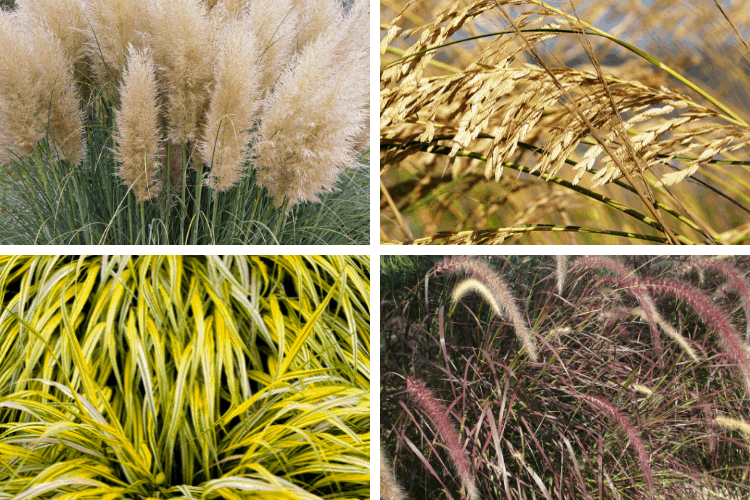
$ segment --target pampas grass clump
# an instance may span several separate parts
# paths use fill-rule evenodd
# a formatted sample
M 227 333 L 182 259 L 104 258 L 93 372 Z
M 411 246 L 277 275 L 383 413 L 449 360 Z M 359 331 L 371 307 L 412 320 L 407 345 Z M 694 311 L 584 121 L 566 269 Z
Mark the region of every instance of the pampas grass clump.
M 364 166 L 363 139 L 369 131 L 369 2 L 356 0 L 348 6 L 337 0 L 304 2 L 284 1 L 125 0 L 116 2 L 105 0 L 20 1 L 14 11 L 2 11 L 0 18 L 0 165 L 9 170 L 46 156 L 47 168 L 62 173 L 110 168 L 106 158 L 114 149 L 117 175 L 140 203 L 149 202 L 165 212 L 160 224 L 164 227 L 178 211 L 182 226 L 193 228 L 218 220 L 213 206 L 204 212 L 203 186 L 213 198 L 239 187 L 247 177 L 287 217 L 296 205 L 319 203 L 324 196 L 343 187 L 347 173 Z M 231 224 L 244 224 L 239 207 L 259 203 L 245 185 L 233 201 Z M 117 140 L 87 154 L 86 138 L 99 126 Z M 252 230 L 275 224 L 265 218 Z M 145 208 L 129 217 L 145 219 Z M 110 128 L 111 116 L 116 116 L 115 127 Z

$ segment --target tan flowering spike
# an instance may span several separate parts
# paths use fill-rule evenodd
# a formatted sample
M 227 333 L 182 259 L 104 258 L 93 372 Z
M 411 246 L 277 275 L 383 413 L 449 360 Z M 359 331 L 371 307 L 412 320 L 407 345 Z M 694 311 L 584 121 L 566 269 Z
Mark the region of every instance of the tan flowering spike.
M 210 98 L 210 104 L 206 119 L 206 124 L 199 150 L 203 162 L 211 168 L 207 181 L 208 185 L 219 191 L 226 191 L 236 184 L 243 175 L 250 153 L 248 145 L 252 137 L 249 131 L 256 119 L 260 103 L 258 86 L 259 82 L 258 60 L 259 52 L 254 35 L 248 30 L 248 26 L 238 21 L 229 21 L 222 32 L 220 47 L 215 68 L 215 85 Z
M 83 124 L 79 109 L 79 102 L 70 66 L 59 41 L 44 23 L 22 23 L 16 15 L 0 10 L 0 39 L 2 46 L 0 53 L 0 163 L 16 157 L 30 154 L 39 142 L 49 136 L 50 149 L 74 165 L 80 163 L 84 154 Z
M 406 494 L 401 486 L 397 481 L 391 469 L 390 463 L 382 449 L 380 450 L 380 496 L 381 500 L 406 500 L 407 498 Z
M 116 112 L 117 135 L 117 158 L 121 165 L 118 175 L 132 190 L 139 202 L 151 199 L 158 195 L 161 187 L 158 183 L 158 173 L 161 167 L 158 161 L 160 149 L 159 110 L 157 98 L 157 89 L 154 64 L 148 52 L 137 51 L 131 45 L 127 69 L 124 75 L 121 93 L 122 109 Z

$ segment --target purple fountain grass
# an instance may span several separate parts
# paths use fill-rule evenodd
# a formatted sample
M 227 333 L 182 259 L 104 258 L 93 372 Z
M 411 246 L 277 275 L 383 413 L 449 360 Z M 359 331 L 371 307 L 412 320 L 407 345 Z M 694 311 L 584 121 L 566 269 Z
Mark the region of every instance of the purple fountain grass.
M 537 350 L 532 333 L 517 304 L 516 300 L 509 287 L 497 272 L 493 270 L 485 263 L 475 258 L 469 257 L 452 257 L 439 262 L 434 268 L 435 273 L 457 274 L 466 273 L 471 275 L 487 287 L 492 298 L 487 300 L 493 305 L 493 311 L 499 314 L 498 304 L 513 323 L 517 334 L 521 340 L 525 351 L 535 363 L 538 359 Z M 457 291 L 463 284 L 460 295 L 454 292 L 454 302 L 473 288 L 476 291 L 475 285 L 468 286 L 464 283 L 457 285 Z
M 606 268 L 617 276 L 624 288 L 634 296 L 638 301 L 644 314 L 643 315 L 649 324 L 655 351 L 657 358 L 661 358 L 661 349 L 659 336 L 658 323 L 659 315 L 655 305 L 651 297 L 647 292 L 641 288 L 637 287 L 640 280 L 637 274 L 619 261 L 613 258 L 602 256 L 588 256 L 577 260 L 571 270 L 580 267 L 584 269 L 589 269 Z
M 621 414 L 617 408 L 612 403 L 601 397 L 584 394 L 580 396 L 591 405 L 596 408 L 602 411 L 622 428 L 629 440 L 632 447 L 636 454 L 642 470 L 649 491 L 653 496 L 653 477 L 649 461 L 649 457 L 641 439 L 640 434 L 636 428 L 632 425 L 627 417 Z
M 476 486 L 474 474 L 469 464 L 466 453 L 461 445 L 457 431 L 451 423 L 448 416 L 448 410 L 425 385 L 422 381 L 413 375 L 406 378 L 407 393 L 421 408 L 436 426 L 436 434 L 444 443 L 449 451 L 449 455 L 466 491 L 467 498 L 471 500 L 479 500 L 479 495 Z
M 746 320 L 746 340 L 750 340 L 750 284 L 745 277 L 737 267 L 729 263 L 715 260 L 710 260 L 703 258 L 692 258 L 687 265 L 700 270 L 708 270 L 716 272 L 725 276 L 740 295 Z
M 640 285 L 677 298 L 685 302 L 699 314 L 708 327 L 713 328 L 719 336 L 722 345 L 730 358 L 738 367 L 747 390 L 750 395 L 750 357 L 744 343 L 726 314 L 718 307 L 705 297 L 702 291 L 688 284 L 679 281 L 666 279 L 642 279 Z

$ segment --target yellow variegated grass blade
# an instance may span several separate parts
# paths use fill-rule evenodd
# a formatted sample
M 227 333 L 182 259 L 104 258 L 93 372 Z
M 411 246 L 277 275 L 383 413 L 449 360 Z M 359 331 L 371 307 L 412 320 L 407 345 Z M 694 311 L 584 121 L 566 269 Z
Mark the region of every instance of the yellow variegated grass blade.
M 270 499 L 369 498 L 369 258 L 341 256 L 148 256 L 128 257 L 0 256 L 0 499 L 54 498 L 72 500 L 177 498 L 214 499 Z

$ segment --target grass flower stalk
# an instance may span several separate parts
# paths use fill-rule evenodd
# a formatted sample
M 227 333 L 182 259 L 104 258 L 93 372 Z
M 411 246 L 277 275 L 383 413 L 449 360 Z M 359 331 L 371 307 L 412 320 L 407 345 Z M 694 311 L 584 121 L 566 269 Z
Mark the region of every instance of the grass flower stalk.
M 391 469 L 391 464 L 383 450 L 381 448 L 380 455 L 380 498 L 383 500 L 406 500 L 407 496 L 400 484 L 397 481 Z
M 117 158 L 121 165 L 118 175 L 131 189 L 139 202 L 154 198 L 159 194 L 162 186 L 159 179 L 161 168 L 159 160 L 161 134 L 159 124 L 159 115 L 158 94 L 154 64 L 148 51 L 138 51 L 131 44 L 129 52 L 128 66 L 123 78 L 122 100 L 121 109 L 116 112 L 117 136 Z
M 424 383 L 415 376 L 409 376 L 406 380 L 407 393 L 419 406 L 436 426 L 436 435 L 445 444 L 452 462 L 460 478 L 466 492 L 467 497 L 471 500 L 479 500 L 479 494 L 476 487 L 474 474 L 470 466 L 466 452 L 461 445 L 457 431 L 449 419 L 447 409 L 435 396 L 431 390 L 426 387 Z
M 479 287 L 472 281 L 462 283 L 457 286 L 453 296 L 455 301 L 469 291 L 479 291 L 491 304 L 496 314 L 509 318 L 513 323 L 517 334 L 525 351 L 532 361 L 536 362 L 538 358 L 537 348 L 531 331 L 519 308 L 513 293 L 498 273 L 493 270 L 485 263 L 473 257 L 452 257 L 439 262 L 434 269 L 435 273 L 459 274 L 464 273 L 473 276 L 479 283 Z
M 258 60 L 260 55 L 255 36 L 250 32 L 249 27 L 238 21 L 229 21 L 221 34 L 220 47 L 216 63 L 215 82 L 206 119 L 206 124 L 199 150 L 202 161 L 211 168 L 206 184 L 218 191 L 226 191 L 235 185 L 244 174 L 245 168 L 250 156 L 249 143 L 252 137 L 250 130 L 257 117 L 260 103 L 259 94 L 259 75 Z

